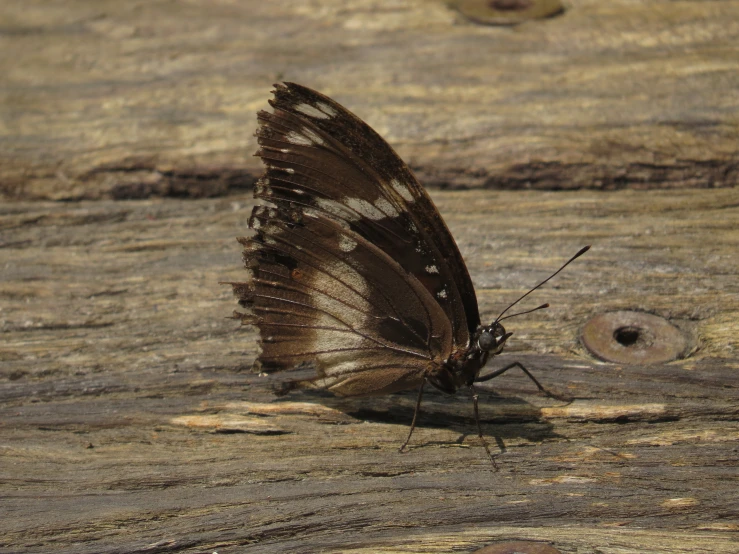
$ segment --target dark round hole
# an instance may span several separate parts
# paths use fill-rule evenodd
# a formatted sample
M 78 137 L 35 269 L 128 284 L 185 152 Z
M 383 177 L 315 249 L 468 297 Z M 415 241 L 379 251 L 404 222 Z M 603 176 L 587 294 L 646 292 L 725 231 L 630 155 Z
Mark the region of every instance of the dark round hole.
M 617 342 L 623 346 L 628 347 L 635 345 L 639 341 L 641 333 L 640 329 L 636 327 L 622 327 L 615 330 L 614 334 L 614 338 Z
M 491 9 L 502 11 L 522 11 L 531 7 L 534 2 L 531 0 L 491 0 L 488 4 Z

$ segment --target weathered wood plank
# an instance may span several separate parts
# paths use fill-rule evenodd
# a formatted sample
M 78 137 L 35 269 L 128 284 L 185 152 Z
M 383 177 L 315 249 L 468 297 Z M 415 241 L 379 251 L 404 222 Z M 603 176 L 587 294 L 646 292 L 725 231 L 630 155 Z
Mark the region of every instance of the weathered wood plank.
M 247 372 L 254 355 L 254 333 L 225 318 L 235 305 L 228 289 L 217 282 L 241 277 L 237 236 L 244 233 L 251 200 L 248 196 L 212 200 L 10 204 L 0 207 L 0 325 L 0 444 L 1 548 L 3 552 L 413 552 L 469 551 L 498 539 L 548 540 L 565 552 L 735 552 L 739 527 L 736 456 L 739 437 L 737 380 L 739 199 L 735 190 L 658 192 L 437 192 L 433 195 L 460 245 L 478 290 L 483 316 L 490 317 L 587 242 L 595 247 L 531 302 L 550 301 L 551 309 L 510 321 L 511 347 L 495 364 L 520 359 L 549 387 L 576 397 L 570 405 L 538 396 L 524 376 L 509 374 L 485 385 L 481 408 L 485 432 L 507 447 L 494 473 L 477 443 L 469 398 L 429 393 L 409 453 L 396 452 L 407 431 L 416 397 L 413 392 L 374 399 L 348 400 L 317 393 L 297 393 L 276 399 L 267 380 Z M 645 310 L 670 319 L 689 335 L 695 346 L 686 359 L 649 368 L 598 362 L 579 346 L 578 331 L 590 316 L 615 309 Z
M 507 28 L 473 24 L 442 1 L 326 0 L 314 5 L 288 0 L 239 2 L 210 0 L 127 2 L 108 0 L 78 0 L 56 3 L 45 0 L 4 0 L 0 7 L 0 193 L 6 197 L 63 199 L 217 195 L 232 187 L 248 187 L 261 167 L 250 155 L 255 149 L 255 111 L 266 105 L 272 83 L 282 80 L 296 81 L 330 94 L 369 122 L 414 166 L 426 184 L 456 187 L 531 188 L 652 188 L 733 186 L 738 182 L 739 72 L 739 0 L 691 1 L 570 0 L 563 16 Z

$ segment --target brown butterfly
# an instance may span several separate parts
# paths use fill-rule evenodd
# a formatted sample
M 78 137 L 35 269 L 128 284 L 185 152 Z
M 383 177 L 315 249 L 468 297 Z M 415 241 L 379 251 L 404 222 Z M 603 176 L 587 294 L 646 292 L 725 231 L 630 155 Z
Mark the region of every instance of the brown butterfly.
M 487 381 L 514 367 L 522 369 L 542 391 L 547 392 L 518 361 L 483 376 L 479 373 L 490 357 L 500 353 L 510 335 L 500 322 L 510 306 L 489 325 L 481 325 L 475 292 L 462 257 L 444 221 L 425 190 L 390 146 L 368 125 L 330 98 L 293 82 L 275 86 L 272 113 L 259 111 L 258 153 L 268 169 L 255 185 L 254 196 L 272 205 L 256 205 L 248 222 L 254 236 L 238 239 L 244 246 L 243 258 L 249 276 L 243 283 L 230 283 L 245 313 L 233 312 L 244 323 L 258 326 L 261 350 L 254 369 L 268 373 L 312 365 L 317 375 L 300 386 L 324 388 L 343 396 L 380 395 L 418 387 L 418 400 L 407 444 L 415 425 L 425 382 L 451 395 L 464 386 L 473 391 L 474 411 L 481 440 L 475 382 Z M 559 269 L 586 252 L 585 247 Z

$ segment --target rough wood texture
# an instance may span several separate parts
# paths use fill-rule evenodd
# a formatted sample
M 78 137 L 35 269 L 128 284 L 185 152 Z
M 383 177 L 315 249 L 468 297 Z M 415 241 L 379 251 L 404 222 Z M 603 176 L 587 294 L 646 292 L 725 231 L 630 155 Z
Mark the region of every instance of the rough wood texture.
M 127 2 L 107 0 L 4 0 L 0 5 L 0 194 L 10 198 L 72 199 L 140 198 L 152 195 L 213 196 L 233 187 L 248 187 L 261 166 L 251 157 L 256 108 L 265 107 L 271 84 L 290 79 L 328 93 L 367 120 L 412 164 L 427 185 L 505 188 L 653 188 L 733 186 L 738 180 L 739 75 L 736 46 L 739 42 L 739 0 L 693 1 L 569 0 L 564 15 L 511 28 L 476 25 L 440 0 L 324 0 L 320 2 L 210 0 Z
M 235 305 L 228 288 L 217 282 L 241 277 L 237 235 L 244 234 L 251 198 L 80 203 L 18 203 L 0 207 L 0 322 L 2 326 L 0 403 L 0 552 L 120 553 L 125 552 L 352 552 L 468 552 L 496 540 L 533 539 L 549 541 L 563 552 L 736 553 L 739 509 L 737 494 L 739 299 L 739 204 L 735 189 L 709 191 L 593 192 L 437 192 L 433 195 L 465 254 L 487 319 L 587 242 L 595 247 L 529 303 L 551 301 L 552 309 L 510 321 L 511 347 L 495 364 L 520 359 L 549 387 L 577 397 L 568 405 L 538 396 L 523 375 L 508 374 L 487 384 L 481 401 L 485 433 L 507 447 L 494 473 L 476 439 L 469 398 L 428 394 L 410 453 L 396 452 L 407 432 L 415 399 L 413 392 L 369 400 L 346 400 L 314 393 L 275 398 L 266 379 L 249 373 L 256 334 L 225 318 Z M 623 366 L 596 361 L 578 345 L 578 330 L 592 315 L 616 309 L 644 310 L 671 319 L 695 345 L 686 359 L 653 367 Z

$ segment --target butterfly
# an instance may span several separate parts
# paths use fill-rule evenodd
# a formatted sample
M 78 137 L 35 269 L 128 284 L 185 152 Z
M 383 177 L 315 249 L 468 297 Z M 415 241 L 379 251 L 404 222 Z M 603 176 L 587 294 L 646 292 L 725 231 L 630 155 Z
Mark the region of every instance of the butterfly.
M 275 84 L 272 112 L 258 112 L 258 152 L 267 170 L 254 186 L 254 197 L 269 204 L 255 205 L 248 222 L 253 236 L 240 239 L 247 276 L 243 282 L 229 283 L 245 312 L 234 311 L 234 318 L 258 328 L 260 351 L 254 370 L 271 374 L 312 365 L 316 376 L 298 385 L 325 389 L 347 397 L 381 395 L 418 387 L 416 410 L 405 447 L 415 427 L 425 383 L 451 395 L 463 386 L 472 389 L 478 434 L 492 460 L 479 425 L 478 402 L 473 383 L 489 380 L 516 366 L 524 371 L 542 391 L 546 391 L 527 369 L 517 362 L 481 376 L 481 370 L 489 359 L 501 353 L 510 335 L 500 323 L 509 307 L 489 325 L 481 324 L 475 291 L 463 259 L 450 232 L 426 191 L 391 147 L 363 121 L 329 97 L 296 83 Z M 559 271 L 585 251 L 587 246 L 561 267 Z

